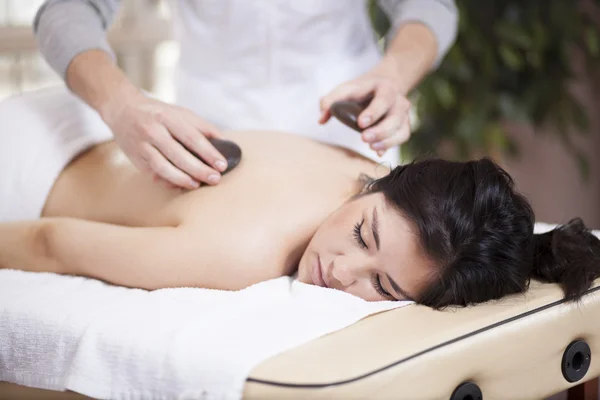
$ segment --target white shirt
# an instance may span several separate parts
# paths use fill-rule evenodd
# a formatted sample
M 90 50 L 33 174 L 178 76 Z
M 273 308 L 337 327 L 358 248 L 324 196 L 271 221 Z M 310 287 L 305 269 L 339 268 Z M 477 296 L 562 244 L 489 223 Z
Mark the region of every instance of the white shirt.
M 324 126 L 318 124 L 320 98 L 339 84 L 357 77 L 374 66 L 381 56 L 367 13 L 367 0 L 171 0 L 175 17 L 176 34 L 181 44 L 180 61 L 177 73 L 177 102 L 224 129 L 272 129 L 295 133 L 326 142 L 345 146 L 375 160 L 387 161 L 394 165 L 398 162 L 398 150 L 388 151 L 382 160 L 362 142 L 358 134 L 333 119 Z M 101 49 L 113 54 L 105 35 L 121 4 L 122 0 L 46 0 L 36 15 L 34 29 L 42 53 L 51 66 L 64 78 L 69 64 L 78 53 L 91 49 Z M 456 35 L 457 11 L 453 0 L 377 0 L 391 21 L 392 34 L 405 22 L 419 22 L 427 26 L 436 38 L 438 50 L 437 65 L 452 44 Z

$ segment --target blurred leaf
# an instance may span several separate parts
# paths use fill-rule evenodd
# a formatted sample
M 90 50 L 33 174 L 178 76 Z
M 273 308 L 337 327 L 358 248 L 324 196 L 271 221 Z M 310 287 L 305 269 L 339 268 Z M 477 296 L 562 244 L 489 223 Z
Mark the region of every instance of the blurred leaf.
M 486 133 L 487 140 L 489 144 L 488 148 L 494 148 L 498 149 L 503 150 L 507 147 L 507 137 L 504 130 L 500 124 L 496 123 L 490 123 L 486 129 L 487 135 Z
M 439 79 L 435 81 L 434 86 L 435 91 L 442 107 L 449 109 L 453 106 L 456 100 L 456 97 L 452 87 L 448 81 Z
M 500 21 L 494 28 L 497 34 L 501 39 L 505 40 L 518 47 L 524 49 L 529 49 L 533 43 L 531 38 L 525 30 L 521 27 L 517 25 L 510 24 L 504 21 Z
M 600 28 L 589 13 L 582 12 L 582 8 L 564 0 L 505 0 L 499 1 L 457 0 L 460 16 L 457 40 L 437 69 L 418 86 L 418 96 L 414 104 L 419 124 L 405 147 L 415 154 L 430 154 L 438 152 L 438 146 L 442 146 L 444 155 L 462 159 L 488 152 L 518 155 L 520 150 L 504 129 L 506 122 L 531 124 L 535 127 L 552 127 L 552 129 L 536 129 L 537 134 L 554 134 L 575 158 L 583 174 L 586 170 L 587 159 L 583 153 L 579 153 L 572 139 L 573 135 L 589 131 L 589 116 L 570 91 L 575 75 L 573 54 L 577 55 L 577 63 L 581 52 L 586 70 L 596 74 L 600 63 Z M 593 6 L 600 10 L 600 0 L 594 0 Z
M 587 45 L 587 48 L 589 52 L 593 57 L 597 57 L 600 52 L 600 47 L 598 37 L 598 32 L 592 26 L 588 26 L 585 33 L 585 41 Z
M 571 110 L 571 116 L 574 126 L 582 133 L 589 133 L 589 120 L 584 108 L 582 104 L 576 99 L 572 98 L 569 102 Z
M 523 60 L 521 56 L 515 49 L 511 47 L 506 44 L 501 44 L 499 47 L 499 53 L 505 64 L 514 70 L 519 70 L 523 65 Z
M 529 64 L 536 69 L 541 67 L 542 65 L 542 59 L 539 53 L 533 52 L 532 51 L 526 53 L 526 59 Z
M 385 37 L 391 26 L 390 21 L 386 14 L 379 6 L 376 0 L 369 0 L 367 5 L 372 25 L 375 31 L 380 38 Z
M 533 41 L 535 49 L 539 52 L 546 47 L 547 40 L 547 36 L 546 30 L 540 21 L 536 19 L 532 24 Z
M 574 155 L 579 170 L 583 179 L 587 181 L 588 179 L 589 181 L 590 173 L 590 165 L 589 161 L 585 155 L 578 151 L 576 151 Z
M 520 123 L 531 123 L 531 120 L 528 114 L 525 106 L 516 98 L 507 93 L 499 93 L 497 99 L 498 103 L 498 107 L 500 114 L 504 119 L 514 121 Z
M 456 128 L 457 132 L 456 133 L 463 139 L 474 143 L 481 144 L 485 143 L 486 139 L 484 133 L 485 133 L 484 126 L 486 121 L 485 114 L 481 112 L 471 112 L 463 117 L 459 122 Z

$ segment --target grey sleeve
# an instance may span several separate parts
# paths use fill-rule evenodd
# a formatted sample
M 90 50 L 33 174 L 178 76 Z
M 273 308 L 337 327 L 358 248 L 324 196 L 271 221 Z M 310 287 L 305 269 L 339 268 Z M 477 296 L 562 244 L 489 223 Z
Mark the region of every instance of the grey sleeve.
M 120 0 L 46 0 L 38 10 L 33 23 L 33 28 L 41 53 L 49 64 L 64 80 L 67 68 L 74 57 L 80 53 L 92 49 L 104 50 L 114 59 L 114 54 L 107 41 L 106 32 L 113 20 L 120 4 Z
M 436 39 L 438 47 L 438 53 L 433 67 L 437 67 L 454 42 L 457 34 L 458 20 L 458 10 L 453 0 L 378 0 L 378 4 L 387 15 L 390 20 L 391 25 L 390 32 L 388 37 L 392 37 L 403 24 L 409 22 L 419 22 L 425 24 L 432 33 Z

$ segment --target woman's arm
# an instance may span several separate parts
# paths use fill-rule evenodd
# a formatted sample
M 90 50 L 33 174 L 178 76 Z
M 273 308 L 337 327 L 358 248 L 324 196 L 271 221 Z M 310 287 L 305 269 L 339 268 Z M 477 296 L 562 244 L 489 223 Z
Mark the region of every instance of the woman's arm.
M 199 231 L 186 227 L 129 227 L 69 218 L 49 218 L 33 221 L 0 224 L 0 267 L 36 272 L 49 272 L 84 276 L 98 279 L 117 285 L 151 290 L 166 287 L 191 286 L 226 289 L 235 289 L 245 285 L 225 268 L 217 268 L 201 255 L 202 250 L 198 243 Z
M 133 84 L 114 62 L 114 55 L 107 41 L 106 32 L 120 4 L 120 0 L 46 0 L 36 15 L 34 28 L 41 51 L 45 58 L 63 78 L 69 88 L 95 110 L 114 133 L 117 143 L 136 167 L 142 171 L 178 187 L 190 189 L 197 188 L 201 182 L 213 185 L 220 181 L 220 172 L 227 170 L 226 160 L 206 138 L 221 137 L 219 130 L 190 111 L 146 96 Z M 196 157 L 193 153 L 199 155 L 208 165 Z
M 73 59 L 79 54 L 89 50 L 96 49 L 105 52 L 110 60 L 114 61 L 115 56 L 107 41 L 106 32 L 110 26 L 120 6 L 120 0 L 46 0 L 36 14 L 33 24 L 34 31 L 41 52 L 49 64 L 62 78 L 66 79 L 67 69 Z M 93 65 L 90 65 L 91 71 L 89 75 L 93 75 Z
M 380 0 L 379 4 L 389 17 L 391 25 L 386 53 L 382 67 L 388 68 L 398 81 L 402 95 L 407 95 L 431 69 L 438 65 L 450 48 L 456 38 L 458 21 L 458 13 L 454 0 Z
M 362 140 L 381 156 L 389 149 L 405 142 L 410 136 L 409 112 L 410 104 L 407 98 L 408 93 L 439 63 L 454 41 L 457 29 L 458 13 L 453 0 L 379 0 L 378 4 L 386 13 L 391 21 L 391 28 L 388 37 L 389 41 L 384 58 L 372 69 L 356 79 L 343 83 L 321 99 L 321 114 L 320 123 L 326 123 L 331 117 L 331 107 L 336 101 L 363 99 L 373 95 L 368 107 L 358 116 L 358 126 L 363 129 Z
M 435 44 L 433 62 L 433 67 L 438 65 L 446 54 L 456 39 L 458 28 L 459 13 L 454 0 L 377 0 L 380 7 L 387 14 L 391 24 L 390 30 L 388 34 L 388 42 L 391 43 L 402 35 L 401 31 L 403 27 L 412 24 L 418 24 L 424 27 L 433 38 Z M 388 51 L 392 49 L 388 45 Z
M 69 88 L 100 114 L 105 121 L 110 115 L 111 100 L 115 98 L 127 98 L 143 96 L 115 63 L 116 57 L 108 42 L 106 33 L 120 7 L 121 0 L 46 0 L 36 13 L 33 26 L 40 51 L 48 63 L 63 79 Z
M 33 26 L 40 51 L 48 63 L 63 79 L 69 88 L 102 116 L 105 121 L 110 111 L 111 99 L 138 96 L 142 95 L 115 63 L 116 57 L 108 42 L 106 33 L 120 7 L 121 0 L 46 0 L 36 13 Z

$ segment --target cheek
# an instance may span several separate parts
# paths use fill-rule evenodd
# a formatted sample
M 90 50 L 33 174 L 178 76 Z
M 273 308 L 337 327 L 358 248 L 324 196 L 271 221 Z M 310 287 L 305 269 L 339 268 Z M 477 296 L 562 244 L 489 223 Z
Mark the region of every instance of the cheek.
M 328 242 L 336 242 L 340 240 L 340 238 L 345 238 L 352 226 L 352 219 L 343 208 L 337 210 L 328 217 L 321 225 L 313 237 L 313 242 L 317 242 L 321 243 Z
M 344 254 L 349 255 L 356 249 L 361 250 L 354 246 L 354 240 L 352 237 L 352 229 L 361 216 L 360 208 L 355 206 L 353 203 L 348 203 L 338 209 L 334 212 L 322 223 L 313 236 L 306 251 L 318 253 L 330 262 L 336 255 Z
M 359 222 L 361 215 L 361 210 L 354 203 L 350 203 L 341 207 L 328 218 L 327 222 L 329 226 L 333 229 L 350 229 L 355 223 Z
M 332 241 L 335 237 L 334 233 L 336 228 L 334 226 L 329 220 L 321 225 L 311 240 L 309 247 L 313 250 L 320 252 L 326 250 L 330 246 Z
M 316 235 L 320 243 L 331 246 L 338 247 L 348 242 L 353 226 L 355 222 L 352 216 L 351 217 L 348 213 L 341 212 L 331 215 L 321 226 Z

